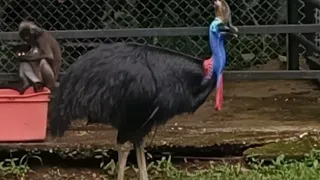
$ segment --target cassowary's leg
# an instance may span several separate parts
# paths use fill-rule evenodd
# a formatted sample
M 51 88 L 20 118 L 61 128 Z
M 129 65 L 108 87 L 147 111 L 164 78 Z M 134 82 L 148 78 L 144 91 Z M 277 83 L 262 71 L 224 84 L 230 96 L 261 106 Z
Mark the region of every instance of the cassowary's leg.
M 119 143 L 118 148 L 118 160 L 119 168 L 117 180 L 124 180 L 124 174 L 126 166 L 128 156 L 131 149 L 132 148 L 131 143 L 127 142 L 125 143 L 120 145 Z
M 137 157 L 138 166 L 140 175 L 140 180 L 148 180 L 147 168 L 146 164 L 146 160 L 144 150 L 144 144 L 142 143 L 138 144 L 135 144 L 136 153 Z
M 140 146 L 135 145 L 136 151 L 137 162 L 139 171 L 140 178 L 139 179 L 141 180 L 142 178 L 141 171 L 142 165 L 141 158 L 141 154 L 138 150 L 138 147 Z

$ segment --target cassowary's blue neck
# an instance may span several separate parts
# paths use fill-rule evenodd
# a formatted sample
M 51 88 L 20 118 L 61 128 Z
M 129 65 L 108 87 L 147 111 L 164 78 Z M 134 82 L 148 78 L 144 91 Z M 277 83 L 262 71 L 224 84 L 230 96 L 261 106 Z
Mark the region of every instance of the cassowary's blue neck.
M 209 33 L 210 48 L 211 48 L 213 63 L 213 73 L 216 73 L 218 77 L 222 72 L 225 66 L 226 62 L 226 54 L 224 44 L 224 38 L 222 34 L 220 33 L 219 26 L 222 22 L 221 19 L 217 18 L 215 18 L 215 20 L 210 24 Z
M 220 18 L 215 18 L 213 22 L 210 24 L 209 31 L 209 36 L 210 46 L 212 53 L 211 59 L 205 60 L 203 66 L 205 71 L 204 74 L 205 75 L 200 87 L 200 90 L 195 99 L 193 105 L 193 112 L 200 106 L 201 106 L 209 95 L 214 87 L 212 82 L 215 82 L 215 87 L 218 93 L 215 97 L 219 97 L 216 100 L 216 104 L 218 104 L 217 109 L 221 109 L 223 89 L 222 73 L 224 69 L 226 61 L 226 54 L 224 46 L 224 38 L 220 31 L 220 27 L 223 23 Z M 215 78 L 214 80 L 211 78 Z

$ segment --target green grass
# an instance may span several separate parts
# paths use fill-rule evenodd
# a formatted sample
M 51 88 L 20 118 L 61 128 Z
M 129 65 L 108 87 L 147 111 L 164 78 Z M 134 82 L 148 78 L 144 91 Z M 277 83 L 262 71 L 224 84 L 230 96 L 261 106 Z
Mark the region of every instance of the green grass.
M 27 153 L 29 154 L 25 154 L 22 158 L 13 158 L 5 159 L 4 161 L 0 162 L 0 178 L 3 178 L 1 179 L 8 177 L 16 179 L 24 179 L 22 178 L 26 176 L 26 174 L 32 171 L 28 164 L 29 159 L 35 159 L 39 160 L 42 165 L 42 159 L 38 156 Z
M 226 164 L 227 163 L 218 165 L 214 163 L 210 163 L 204 168 L 189 168 L 183 168 L 175 166 L 172 164 L 170 159 L 163 159 L 154 163 L 149 164 L 148 168 L 150 179 L 182 180 L 234 180 L 293 180 L 320 180 L 320 164 L 319 166 L 320 155 L 320 151 L 313 151 L 309 154 L 306 154 L 304 158 L 300 161 L 292 160 L 286 160 L 283 154 L 276 159 L 269 163 L 269 165 L 263 165 L 266 163 L 261 160 L 257 160 L 252 157 L 249 158 L 249 163 L 245 165 L 239 163 L 234 165 Z M 111 176 L 115 177 L 117 171 L 116 164 L 113 162 L 105 166 L 104 169 L 109 178 Z M 134 169 L 136 168 L 132 167 L 130 168 Z
M 240 163 L 232 165 L 230 164 L 219 164 L 212 162 L 204 164 L 202 163 L 189 165 L 176 165 L 171 163 L 171 159 L 162 158 L 164 159 L 148 164 L 148 171 L 150 180 L 320 180 L 320 166 L 319 162 L 320 158 L 320 151 L 313 151 L 310 153 L 305 155 L 305 157 L 299 161 L 286 159 L 283 155 L 266 165 L 264 161 L 255 159 L 253 156 L 248 158 L 249 163 L 245 164 Z M 14 177 L 14 179 L 21 179 L 21 177 L 26 177 L 22 179 L 36 179 L 33 177 L 27 178 L 30 173 L 31 169 L 27 164 L 29 158 L 35 158 L 41 161 L 40 157 L 29 155 L 24 156 L 24 158 L 19 160 L 14 158 L 0 162 L 0 179 L 10 179 L 5 177 Z M 101 179 L 115 179 L 117 172 L 117 167 L 116 162 L 112 161 L 107 164 L 101 163 L 101 173 L 96 174 Z M 126 170 L 126 177 L 129 179 L 137 179 L 138 173 L 136 167 L 132 166 Z M 53 179 L 58 180 L 67 178 L 72 179 L 78 179 L 80 178 L 69 178 L 73 175 L 64 174 L 63 176 L 59 173 L 55 173 L 54 178 L 52 173 L 45 177 L 49 180 Z M 39 179 L 43 179 L 44 175 L 40 175 Z
M 260 167 L 256 169 L 251 170 L 243 168 L 240 164 L 234 165 L 225 165 L 213 166 L 207 169 L 195 171 L 191 173 L 187 171 L 183 170 L 174 170 L 168 171 L 159 176 L 152 175 L 153 179 L 184 180 L 211 180 L 215 179 L 220 180 L 278 180 L 318 180 L 320 177 L 320 168 L 309 167 L 304 163 L 297 162 L 289 164 L 283 165 L 276 167 Z

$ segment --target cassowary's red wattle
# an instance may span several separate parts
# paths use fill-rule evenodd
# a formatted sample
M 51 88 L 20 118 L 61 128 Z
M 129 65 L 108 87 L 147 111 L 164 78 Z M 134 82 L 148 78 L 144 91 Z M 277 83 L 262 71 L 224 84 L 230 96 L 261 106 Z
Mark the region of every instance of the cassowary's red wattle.
M 212 66 L 213 68 L 213 61 L 211 57 L 210 59 L 204 60 L 203 65 L 205 77 L 203 78 L 207 79 L 208 77 L 208 79 L 211 78 L 213 69 Z
M 215 108 L 218 112 L 219 111 L 222 109 L 223 97 L 223 76 L 221 73 L 220 78 L 217 83 L 219 83 L 216 90 L 216 101 Z M 206 60 L 205 60 L 203 64 L 204 71 L 205 75 L 205 78 L 211 78 L 213 69 L 213 62 L 214 64 L 213 58 L 211 58 Z
M 219 111 L 222 109 L 223 97 L 223 76 L 221 73 L 220 78 L 218 82 L 219 83 L 217 88 L 216 91 L 216 103 L 215 108 L 218 112 Z

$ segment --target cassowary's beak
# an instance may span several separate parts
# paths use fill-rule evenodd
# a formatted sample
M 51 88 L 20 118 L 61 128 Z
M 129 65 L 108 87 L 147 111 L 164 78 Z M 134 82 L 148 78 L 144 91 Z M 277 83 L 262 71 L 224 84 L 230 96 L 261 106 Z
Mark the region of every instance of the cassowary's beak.
M 230 23 L 228 23 L 220 27 L 220 30 L 222 34 L 227 34 L 234 35 L 232 36 L 238 37 L 238 32 L 239 34 L 238 28 L 234 26 Z

